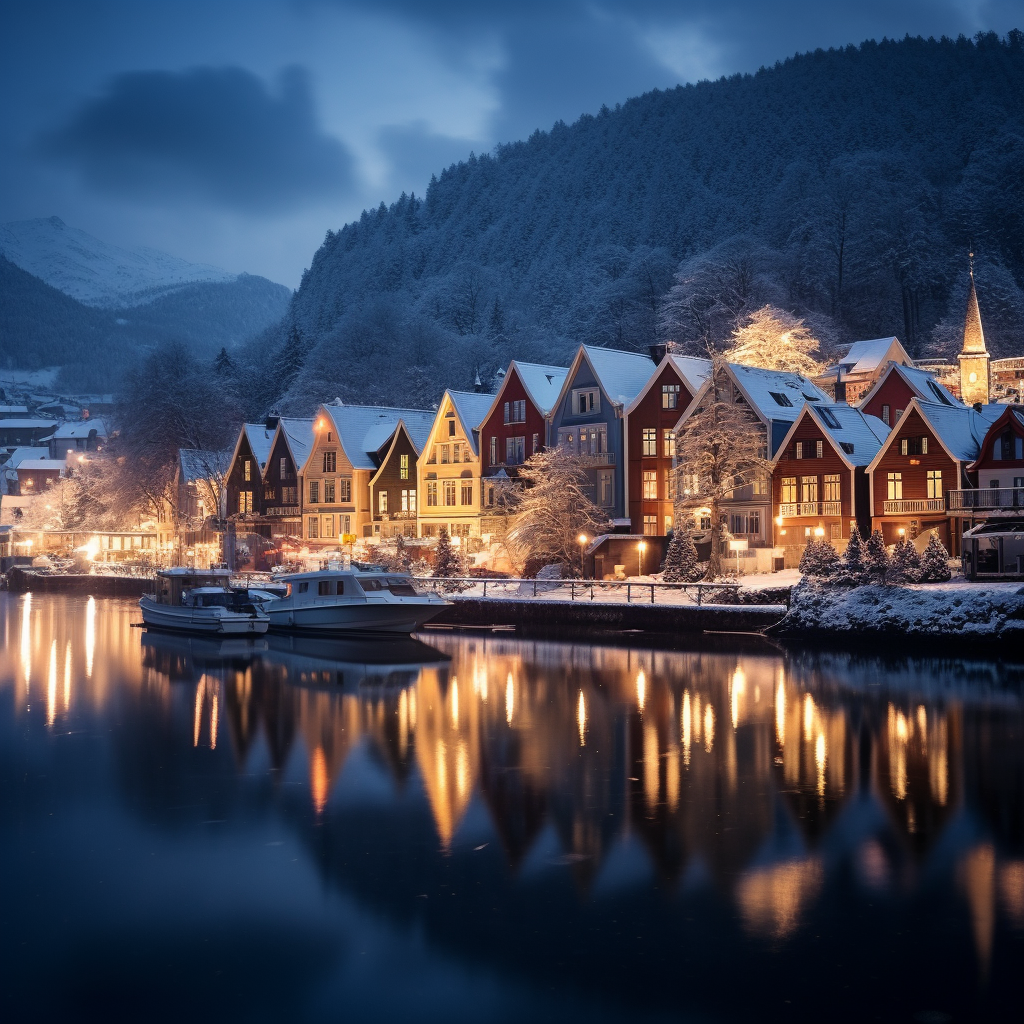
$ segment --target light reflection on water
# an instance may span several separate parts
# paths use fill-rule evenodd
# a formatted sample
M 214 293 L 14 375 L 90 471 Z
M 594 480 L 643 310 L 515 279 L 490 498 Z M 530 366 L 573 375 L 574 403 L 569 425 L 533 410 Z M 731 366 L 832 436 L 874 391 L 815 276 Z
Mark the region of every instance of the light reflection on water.
M 45 996 L 66 1008 L 102 998 L 72 982 L 85 937 L 100 919 L 109 934 L 132 933 L 138 949 L 161 949 L 186 913 L 189 950 L 212 928 L 227 951 L 244 942 L 253 920 L 285 913 L 292 927 L 326 934 L 318 947 L 338 950 L 300 986 L 311 968 L 228 961 L 232 980 L 262 994 L 249 1009 L 258 1016 L 275 1006 L 295 1019 L 327 1017 L 327 994 L 343 990 L 357 1020 L 415 1006 L 419 1018 L 519 1017 L 613 1019 L 692 1011 L 713 1019 L 819 1019 L 824 999 L 834 1019 L 910 1019 L 914 1013 L 948 1013 L 954 1018 L 1017 1013 L 1014 966 L 1024 948 L 1024 715 L 1020 670 L 983 662 L 860 659 L 824 654 L 671 652 L 443 635 L 388 645 L 299 640 L 219 641 L 151 635 L 130 626 L 139 617 L 133 603 L 0 594 L 0 715 L 5 783 L 4 834 L 24 875 L 45 872 L 65 923 L 55 939 L 11 875 L 4 897 L 13 924 L 1 950 L 30 983 L 34 932 L 64 967 L 68 985 Z M 174 865 L 178 858 L 211 889 L 216 910 L 181 903 Z M 355 974 L 345 958 L 380 930 L 375 974 Z M 164 862 L 148 881 L 146 927 L 136 921 L 139 897 L 125 879 Z M 176 981 L 205 1006 L 218 990 L 217 974 Z M 292 850 L 279 865 L 253 866 L 253 835 L 272 834 L 259 848 Z M 98 882 L 132 842 L 143 842 L 149 858 Z M 431 962 L 416 979 L 399 966 L 411 943 Z M 101 811 L 107 824 L 80 847 L 82 822 Z M 106 885 L 100 910 L 81 893 Z M 158 966 L 141 971 L 157 984 Z

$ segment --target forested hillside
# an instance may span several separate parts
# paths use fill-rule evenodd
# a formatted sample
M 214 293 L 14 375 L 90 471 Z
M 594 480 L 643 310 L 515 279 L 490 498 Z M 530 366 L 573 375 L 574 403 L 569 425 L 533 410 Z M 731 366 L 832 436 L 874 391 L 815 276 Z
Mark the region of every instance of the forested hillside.
M 695 348 L 720 343 L 744 314 L 768 301 L 804 316 L 825 343 L 895 334 L 917 355 L 949 353 L 962 323 L 968 248 L 974 244 L 978 291 L 991 350 L 998 355 L 1024 348 L 1024 39 L 1017 31 L 1002 41 L 993 34 L 970 41 L 908 39 L 805 54 L 760 72 L 649 94 L 450 167 L 432 181 L 424 199 L 406 196 L 326 235 L 278 333 L 263 339 L 251 356 L 272 359 L 291 406 L 338 395 L 351 400 L 428 401 L 445 386 L 469 386 L 478 370 L 486 379 L 511 356 L 563 361 L 578 342 L 637 349 L 665 336 Z

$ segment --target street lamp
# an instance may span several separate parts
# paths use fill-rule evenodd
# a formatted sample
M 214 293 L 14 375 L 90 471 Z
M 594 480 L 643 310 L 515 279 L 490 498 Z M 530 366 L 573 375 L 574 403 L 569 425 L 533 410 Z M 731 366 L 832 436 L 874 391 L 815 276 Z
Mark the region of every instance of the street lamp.
M 640 541 L 638 544 L 638 575 L 643 576 L 643 560 L 647 545 L 645 541 Z
M 819 526 L 820 527 L 815 528 L 814 533 L 816 537 L 820 538 L 824 536 L 824 531 L 823 527 Z
M 589 539 L 587 535 L 581 532 L 577 537 L 577 541 L 580 546 L 581 554 L 581 577 L 585 576 L 585 566 L 584 561 L 585 553 L 585 549 Z

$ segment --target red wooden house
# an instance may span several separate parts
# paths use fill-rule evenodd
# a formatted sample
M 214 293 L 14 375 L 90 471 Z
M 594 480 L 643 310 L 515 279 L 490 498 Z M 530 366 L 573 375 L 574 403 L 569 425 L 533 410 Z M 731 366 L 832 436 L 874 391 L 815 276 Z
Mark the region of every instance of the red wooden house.
M 874 385 L 856 406 L 867 414 L 879 418 L 890 427 L 898 421 L 913 397 L 923 401 L 958 407 L 963 404 L 929 372 L 913 367 L 891 362 Z
M 1016 406 L 1002 406 L 1003 411 L 991 425 L 982 441 L 978 457 L 967 468 L 968 476 L 976 486 L 970 489 L 952 490 L 947 496 L 950 510 L 979 519 L 986 519 L 1024 516 L 1024 410 Z
M 673 474 L 675 463 L 675 429 L 681 414 L 690 404 L 711 373 L 711 360 L 670 355 L 662 358 L 650 380 L 625 411 L 625 456 L 628 468 L 626 480 L 626 510 L 631 522 L 631 533 L 635 535 L 656 536 L 667 534 L 673 522 Z

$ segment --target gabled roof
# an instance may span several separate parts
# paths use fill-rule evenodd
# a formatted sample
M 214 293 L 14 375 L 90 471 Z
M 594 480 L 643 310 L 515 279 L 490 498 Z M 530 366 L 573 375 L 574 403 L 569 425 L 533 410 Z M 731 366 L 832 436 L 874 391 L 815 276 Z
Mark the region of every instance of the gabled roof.
M 103 421 L 95 418 L 83 421 L 61 423 L 53 433 L 54 439 L 72 439 L 87 438 L 94 430 L 98 437 L 107 437 Z
M 652 377 L 657 368 L 648 355 L 612 349 L 581 345 L 581 352 L 587 360 L 606 395 L 613 401 L 627 407 L 632 402 Z M 575 370 L 579 357 L 571 369 Z
M 876 372 L 889 360 L 909 364 L 913 361 L 895 336 L 878 339 L 854 342 L 847 346 L 841 346 L 837 365 L 828 368 L 823 372 L 822 377 L 835 377 L 840 367 L 848 374 L 869 375 Z
M 338 405 L 324 405 L 321 410 L 328 415 L 334 423 L 340 444 L 353 468 L 376 471 L 378 464 L 372 457 L 386 445 L 394 433 L 399 421 L 404 421 L 414 439 L 429 431 L 434 419 L 434 413 L 422 410 L 394 408 L 375 406 Z
M 628 405 L 627 413 L 632 412 L 644 399 L 667 365 L 671 365 L 686 386 L 691 395 L 695 396 L 710 377 L 712 369 L 712 360 L 667 354 L 655 368 L 645 384 Z
M 265 468 L 270 452 L 275 430 L 266 428 L 265 423 L 245 423 L 244 429 L 252 454 L 257 461 L 261 471 Z
M 8 405 L 0 404 L 0 417 L 8 415 L 23 415 L 27 416 L 29 411 L 27 406 L 21 405 Z
M 963 405 L 949 406 L 933 402 L 926 402 L 914 397 L 910 402 L 880 450 L 868 467 L 869 471 L 873 469 L 890 443 L 897 435 L 902 425 L 915 410 L 919 413 L 950 458 L 961 463 L 972 463 L 977 457 L 983 440 L 989 428 L 1006 407 L 998 405 L 986 405 L 981 407 L 981 412 Z
M 867 467 L 878 453 L 890 433 L 890 429 L 881 419 L 864 413 L 846 404 L 837 404 L 819 407 L 806 403 L 782 441 L 772 461 L 773 468 L 778 462 L 804 417 L 810 417 L 831 441 L 837 454 L 849 468 Z
M 232 456 L 232 452 L 217 452 L 208 450 L 188 449 L 179 449 L 179 461 L 182 481 L 190 483 L 202 480 L 208 480 L 213 476 L 224 476 L 230 467 Z
M 390 436 L 390 440 L 386 445 L 386 451 L 381 454 L 380 465 L 370 480 L 371 487 L 375 486 L 378 477 L 384 469 L 403 433 L 407 436 L 418 456 L 422 451 L 427 438 L 429 438 L 429 429 L 423 443 L 419 443 L 411 434 L 404 420 L 400 420 Z
M 804 402 L 831 406 L 833 400 L 808 378 L 795 372 L 762 369 L 738 364 L 726 364 L 727 369 L 735 383 L 756 413 L 765 421 L 774 420 L 795 421 Z
M 67 467 L 64 459 L 35 458 L 33 459 L 25 459 L 20 462 L 16 471 L 20 473 L 28 471 L 47 471 L 58 472 L 62 475 Z
M 980 445 L 978 454 L 974 461 L 966 468 L 970 470 L 975 470 L 985 454 L 995 442 L 995 438 L 1001 434 L 1004 426 L 1015 420 L 1019 427 L 1024 427 L 1024 410 L 1019 406 L 1012 406 L 1000 403 L 1001 407 L 1004 411 L 994 420 L 990 424 Z
M 950 406 L 959 406 L 963 404 L 943 385 L 935 377 L 931 372 L 912 366 L 907 366 L 891 361 L 878 379 L 856 405 L 863 409 L 893 372 L 899 375 L 915 395 L 922 400 Z
M 486 417 L 496 397 L 492 394 L 483 394 L 472 392 L 460 392 L 448 390 L 444 393 L 450 400 L 457 416 L 461 423 L 475 455 L 478 454 L 478 437 L 476 433 Z
M 16 469 L 20 463 L 27 459 L 37 459 L 44 458 L 48 456 L 49 449 L 44 446 L 22 446 L 14 449 L 8 460 L 3 465 L 3 469 Z
M 275 433 L 275 437 L 279 434 L 283 437 L 292 459 L 297 475 L 302 473 L 313 445 L 314 434 L 313 429 L 314 420 L 310 418 L 288 418 L 282 417 L 279 421 Z M 271 451 L 274 442 L 272 440 Z
M 531 400 L 542 416 L 546 416 L 554 406 L 570 368 L 539 364 L 527 363 L 514 360 L 510 365 L 509 372 L 514 368 Z M 502 385 L 503 389 L 509 377 L 507 372 Z

